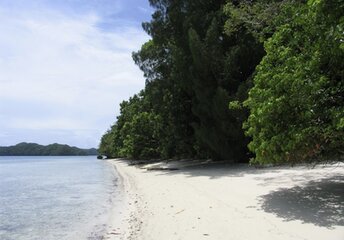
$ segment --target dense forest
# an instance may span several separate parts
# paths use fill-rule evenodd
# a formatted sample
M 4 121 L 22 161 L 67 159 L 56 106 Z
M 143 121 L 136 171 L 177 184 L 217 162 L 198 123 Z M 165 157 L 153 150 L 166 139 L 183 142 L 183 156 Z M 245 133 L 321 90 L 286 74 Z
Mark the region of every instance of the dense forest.
M 302 162 L 344 155 L 344 0 L 253 0 L 249 1 L 227 0 L 150 0 L 151 6 L 155 9 L 150 22 L 143 23 L 143 28 L 152 38 L 133 54 L 133 60 L 143 72 L 146 79 L 145 89 L 120 104 L 120 114 L 113 125 L 102 137 L 99 149 L 100 153 L 109 157 L 120 157 L 134 159 L 155 159 L 210 158 L 214 160 L 227 160 L 231 162 L 250 162 L 257 164 Z
M 5 147 L 0 147 L 0 156 L 77 156 L 96 155 L 98 154 L 97 150 L 93 148 L 89 149 L 81 149 L 76 147 L 72 147 L 67 145 L 58 144 L 56 143 L 45 146 L 34 143 L 27 143 L 23 142 L 13 146 Z

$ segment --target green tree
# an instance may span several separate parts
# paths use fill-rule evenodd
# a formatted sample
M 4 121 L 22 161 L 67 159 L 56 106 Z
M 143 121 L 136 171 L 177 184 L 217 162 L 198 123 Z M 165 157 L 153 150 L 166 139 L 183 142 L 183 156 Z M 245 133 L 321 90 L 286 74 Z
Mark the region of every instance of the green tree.
M 194 117 L 191 110 L 191 99 L 188 93 L 182 87 L 182 80 L 177 76 L 177 64 L 174 56 L 176 52 L 176 48 L 174 42 L 174 37 L 172 33 L 172 26 L 168 19 L 166 9 L 162 7 L 162 4 L 170 4 L 157 1 L 151 1 L 152 6 L 156 8 L 152 21 L 143 25 L 147 33 L 151 35 L 153 39 L 142 46 L 141 50 L 133 54 L 134 61 L 144 73 L 146 78 L 145 97 L 146 101 L 149 102 L 152 111 L 159 114 L 161 122 L 164 126 L 164 131 L 160 133 L 160 140 L 161 144 L 160 151 L 162 158 L 192 158 L 197 155 L 196 151 L 197 145 L 191 125 L 193 121 Z
M 161 129 L 160 120 L 159 116 L 152 113 L 145 112 L 141 112 L 136 114 L 131 121 L 125 123 L 124 127 L 122 129 L 121 133 L 124 137 L 123 147 L 121 150 L 121 155 L 124 156 L 135 159 L 151 159 L 160 158 L 160 151 L 159 133 Z
M 162 42 L 161 46 L 169 53 L 168 61 L 171 65 L 171 71 L 167 78 L 169 83 L 173 83 L 179 89 L 184 101 L 177 101 L 179 106 L 186 106 L 179 116 L 182 116 L 184 126 L 187 125 L 192 126 L 192 130 L 187 132 L 195 138 L 194 145 L 185 145 L 196 150 L 195 156 L 202 157 L 210 157 L 214 159 L 226 159 L 234 162 L 245 161 L 247 152 L 246 145 L 247 141 L 241 128 L 243 114 L 228 109 L 228 101 L 237 97 L 237 92 L 254 70 L 254 66 L 250 68 L 243 67 L 242 69 L 236 68 L 243 72 L 237 78 L 232 70 L 235 60 L 227 61 L 230 56 L 234 56 L 234 52 L 244 34 L 229 35 L 224 34 L 223 27 L 226 19 L 223 8 L 226 1 L 195 1 L 180 0 L 176 1 L 150 1 L 157 10 L 150 23 L 145 25 L 148 33 L 152 35 L 154 42 Z M 252 54 L 247 56 L 249 60 L 256 58 L 256 54 Z M 173 91 L 171 96 L 175 96 Z M 244 46 L 249 48 L 248 44 Z
M 344 58 L 343 46 L 344 38 L 343 34 L 344 24 L 343 12 L 344 8 L 343 0 L 318 0 L 309 2 L 302 7 L 294 8 L 294 17 L 290 22 L 280 26 L 272 38 L 266 42 L 265 47 L 267 54 L 257 68 L 258 72 L 254 80 L 254 87 L 250 90 L 249 97 L 245 104 L 250 110 L 250 115 L 245 125 L 247 134 L 253 138 L 248 148 L 256 154 L 255 163 L 299 162 L 340 152 L 343 148 L 344 130 L 343 120 L 344 114 L 344 84 L 343 80 Z
M 115 125 L 111 127 L 111 130 L 109 130 L 102 136 L 99 147 L 99 154 L 109 157 L 109 158 L 114 157 L 118 157 L 117 151 L 115 150 L 117 146 L 114 144 L 114 140 L 115 132 L 114 134 L 115 129 L 117 126 Z
M 202 158 L 223 159 L 235 162 L 248 162 L 248 152 L 247 145 L 249 141 L 241 127 L 248 115 L 248 110 L 239 104 L 246 99 L 256 72 L 256 68 L 265 54 L 263 42 L 272 36 L 277 27 L 287 22 L 293 16 L 294 2 L 301 2 L 290 0 L 277 1 L 258 0 L 254 1 L 218 0 L 149 0 L 155 11 L 150 22 L 143 24 L 143 28 L 152 38 L 137 52 L 133 53 L 133 59 L 144 73 L 146 84 L 144 91 L 121 104 L 121 111 L 116 122 L 104 137 L 104 144 L 109 145 L 100 147 L 114 156 L 127 157 L 143 157 L 141 149 L 148 149 L 153 157 L 168 158 Z M 138 139 L 145 139 L 147 146 L 140 144 Z M 142 127 L 143 122 L 147 124 L 147 128 Z M 230 101 L 231 108 L 227 108 Z M 159 145 L 155 142 L 159 138 Z

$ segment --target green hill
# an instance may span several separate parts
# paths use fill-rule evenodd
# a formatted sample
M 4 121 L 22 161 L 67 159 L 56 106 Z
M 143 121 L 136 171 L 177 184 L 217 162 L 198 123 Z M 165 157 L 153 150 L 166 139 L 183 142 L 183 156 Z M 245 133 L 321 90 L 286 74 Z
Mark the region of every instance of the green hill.
M 0 156 L 77 156 L 96 155 L 98 154 L 97 149 L 93 148 L 89 149 L 81 149 L 76 147 L 72 147 L 68 145 L 58 144 L 56 143 L 45 146 L 34 143 L 28 143 L 24 142 L 13 146 L 4 147 L 0 147 Z

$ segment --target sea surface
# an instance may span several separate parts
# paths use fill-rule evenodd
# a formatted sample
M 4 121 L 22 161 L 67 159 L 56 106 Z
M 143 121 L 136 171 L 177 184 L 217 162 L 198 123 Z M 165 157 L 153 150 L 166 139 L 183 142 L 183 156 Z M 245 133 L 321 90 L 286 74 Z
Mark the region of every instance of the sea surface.
M 101 239 L 106 230 L 112 211 L 113 203 L 119 190 L 117 186 L 117 177 L 112 165 L 105 161 L 97 160 L 95 156 L 79 157 L 0 157 L 0 240 L 86 240 Z

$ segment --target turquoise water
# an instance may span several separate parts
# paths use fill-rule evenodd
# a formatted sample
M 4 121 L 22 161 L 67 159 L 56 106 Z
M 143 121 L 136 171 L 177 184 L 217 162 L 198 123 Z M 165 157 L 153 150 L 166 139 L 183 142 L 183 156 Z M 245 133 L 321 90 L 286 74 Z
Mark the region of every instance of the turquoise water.
M 111 165 L 105 161 L 97 160 L 95 156 L 87 157 L 0 157 L 0 240 L 84 240 L 101 239 L 107 226 L 111 213 L 112 203 L 116 197 L 116 191 L 117 177 Z

